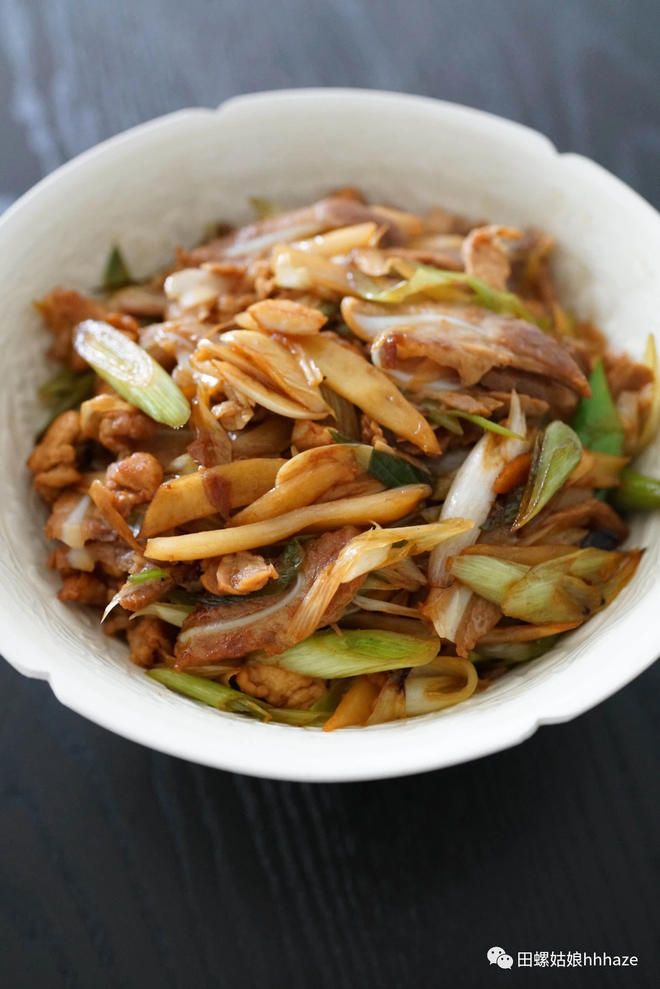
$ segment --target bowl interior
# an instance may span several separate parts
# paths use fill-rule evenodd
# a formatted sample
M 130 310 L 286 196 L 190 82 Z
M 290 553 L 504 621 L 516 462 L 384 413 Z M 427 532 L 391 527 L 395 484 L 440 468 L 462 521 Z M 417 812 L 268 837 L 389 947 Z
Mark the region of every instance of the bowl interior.
M 168 261 L 177 245 L 193 245 L 211 220 L 241 222 L 251 218 L 248 196 L 268 197 L 287 206 L 308 202 L 341 185 L 357 185 L 372 198 L 416 210 L 437 204 L 488 221 L 540 226 L 558 239 L 557 270 L 566 304 L 600 324 L 613 342 L 640 356 L 649 330 L 658 329 L 657 286 L 660 281 L 660 219 L 646 203 L 599 167 L 577 156 L 559 155 L 541 135 L 485 114 L 421 98 L 330 90 L 241 97 L 216 110 L 186 110 L 129 132 L 78 158 L 27 195 L 0 223 L 0 285 L 3 301 L 2 339 L 5 368 L 0 399 L 5 425 L 0 435 L 3 463 L 15 465 L 0 476 L 1 525 L 5 548 L 0 564 L 0 606 L 3 618 L 3 650 L 12 663 L 28 675 L 49 677 L 57 695 L 68 705 L 121 734 L 196 761 L 257 774 L 296 779 L 347 779 L 390 775 L 436 767 L 501 748 L 530 734 L 539 721 L 568 718 L 610 694 L 653 660 L 652 594 L 660 572 L 660 516 L 639 517 L 633 524 L 631 544 L 648 547 L 636 579 L 607 610 L 544 657 L 511 672 L 478 697 L 438 716 L 332 735 L 256 723 L 219 714 L 165 692 L 127 662 L 125 647 L 103 636 L 94 617 L 59 603 L 55 596 L 58 581 L 45 567 L 44 510 L 29 487 L 24 467 L 40 412 L 33 391 L 49 372 L 43 355 L 47 340 L 31 303 L 57 283 L 86 290 L 97 284 L 110 246 L 119 242 L 135 274 L 145 275 Z M 660 444 L 645 454 L 645 467 L 660 468 Z

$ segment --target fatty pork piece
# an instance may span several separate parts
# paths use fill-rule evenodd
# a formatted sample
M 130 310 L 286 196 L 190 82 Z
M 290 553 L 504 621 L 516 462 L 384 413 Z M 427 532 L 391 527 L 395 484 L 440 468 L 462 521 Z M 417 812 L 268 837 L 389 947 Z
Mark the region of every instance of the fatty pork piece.
M 401 244 L 407 240 L 406 231 L 397 223 L 397 211 L 382 211 L 377 207 L 366 205 L 355 198 L 335 195 L 298 209 L 280 213 L 241 228 L 227 235 L 216 238 L 196 248 L 186 256 L 190 264 L 201 264 L 209 261 L 263 255 L 278 243 L 295 241 L 317 235 L 336 228 L 371 221 L 385 228 L 384 243 Z
M 271 595 L 219 606 L 198 606 L 185 621 L 175 648 L 176 667 L 181 669 L 193 665 L 197 666 L 217 662 L 225 659 L 242 657 L 255 650 L 263 650 L 269 655 L 275 655 L 296 644 L 298 639 L 291 635 L 289 628 L 292 619 L 306 593 L 324 567 L 335 559 L 346 543 L 359 532 L 356 528 L 348 526 L 338 530 L 326 533 L 307 544 L 303 563 L 296 584 L 279 595 Z M 319 627 L 337 621 L 366 578 L 361 577 L 340 587 L 323 616 Z
M 462 386 L 476 385 L 493 368 L 511 368 L 524 373 L 537 375 L 563 385 L 580 395 L 588 396 L 591 392 L 585 375 L 564 346 L 533 324 L 524 320 L 487 311 L 476 306 L 445 305 L 437 303 L 423 303 L 390 307 L 379 306 L 350 299 L 342 303 L 342 314 L 352 330 L 363 339 L 370 341 L 373 363 L 384 369 L 402 368 L 414 374 L 414 362 L 424 358 L 455 374 Z

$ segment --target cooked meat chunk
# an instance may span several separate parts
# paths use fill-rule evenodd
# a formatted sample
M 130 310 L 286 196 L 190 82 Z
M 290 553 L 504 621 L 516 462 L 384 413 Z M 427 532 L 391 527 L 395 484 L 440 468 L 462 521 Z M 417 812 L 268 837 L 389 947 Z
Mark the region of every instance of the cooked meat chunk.
M 480 637 L 490 631 L 498 622 L 502 616 L 499 606 L 476 595 L 472 595 L 466 608 L 457 630 L 456 639 L 456 651 L 459 656 L 467 657 Z
M 171 655 L 175 630 L 155 616 L 147 615 L 130 621 L 126 629 L 126 634 L 129 646 L 131 662 L 140 667 L 149 668 L 157 663 L 167 661 Z
M 82 435 L 86 438 L 95 440 L 118 457 L 125 457 L 137 449 L 148 446 L 156 431 L 156 423 L 133 406 L 114 395 L 101 394 L 83 403 L 80 410 Z
M 342 548 L 358 532 L 352 526 L 324 534 L 306 545 L 305 557 L 297 582 L 282 594 L 251 599 L 221 606 L 198 606 L 185 621 L 177 642 L 175 653 L 177 668 L 215 662 L 228 658 L 241 657 L 252 651 L 262 649 L 269 655 L 275 655 L 296 644 L 289 630 L 291 620 L 304 596 L 325 566 L 336 558 Z M 326 625 L 337 621 L 365 578 L 360 578 L 341 586 L 319 624 Z
M 249 659 L 236 675 L 236 685 L 246 693 L 263 700 L 276 707 L 303 709 L 307 708 L 317 700 L 325 691 L 325 681 L 305 676 L 272 665 Z
M 118 539 L 114 530 L 110 530 L 112 541 L 92 541 L 85 544 L 85 550 L 93 561 L 97 569 L 111 577 L 116 578 L 122 577 L 136 568 L 136 561 L 140 559 L 134 551 Z
M 593 497 L 590 491 L 574 488 L 566 488 L 561 490 L 535 519 L 521 530 L 521 542 L 530 544 L 541 543 L 563 542 L 565 537 L 574 530 L 582 529 L 584 534 L 589 530 L 607 530 L 615 534 L 620 543 L 628 536 L 628 527 L 609 504 Z
M 281 333 L 295 336 L 318 332 L 327 321 L 327 317 L 316 308 L 306 306 L 298 302 L 285 299 L 266 299 L 252 305 L 247 311 L 259 328 L 265 331 L 273 333 Z
M 612 600 L 634 573 L 644 550 L 609 552 L 627 537 L 627 524 L 613 507 L 653 501 L 627 470 L 657 431 L 657 386 L 652 369 L 612 349 L 597 327 L 567 309 L 585 293 L 559 299 L 551 265 L 555 242 L 547 232 L 472 222 L 438 208 L 420 216 L 343 187 L 301 208 L 280 211 L 265 199 L 252 202 L 259 220 L 242 227 L 216 223 L 207 244 L 183 250 L 148 281 L 111 291 L 100 300 L 58 287 L 37 304 L 50 331 L 51 354 L 66 367 L 38 391 L 41 398 L 75 409 L 55 419 L 28 459 L 35 489 L 49 505 L 47 565 L 61 580 L 60 600 L 94 606 L 103 632 L 127 638 L 132 662 L 179 689 L 194 687 L 212 704 L 229 684 L 246 695 L 235 710 L 255 708 L 255 697 L 281 710 L 278 722 L 316 724 L 331 681 L 288 671 L 319 630 L 346 657 L 400 650 L 398 670 L 358 676 L 323 729 L 376 724 L 457 703 L 483 687 L 517 654 L 508 648 L 575 626 Z M 601 359 L 618 418 L 599 424 L 623 440 L 619 457 L 563 444 L 567 470 L 545 475 L 538 442 L 551 460 L 578 407 L 588 425 L 603 412 L 588 380 Z M 150 419 L 126 361 L 127 338 L 161 374 L 162 407 Z M 119 329 L 107 344 L 107 370 L 90 368 L 74 349 L 86 319 Z M 448 658 L 440 694 L 408 679 L 416 648 Z M 505 572 L 508 560 L 526 564 L 497 605 L 484 582 Z M 571 284 L 585 274 L 567 257 Z M 475 650 L 500 662 L 473 663 Z M 429 636 L 416 644 L 387 636 Z M 651 339 L 644 360 L 656 364 Z
M 66 576 L 75 570 L 68 558 L 69 546 L 59 544 L 50 551 L 48 562 L 48 567 L 59 572 L 62 576 Z
M 92 541 L 86 543 L 82 549 L 72 549 L 65 545 L 59 544 L 52 549 L 49 559 L 49 567 L 65 575 L 82 571 L 90 573 L 94 571 L 99 575 L 106 575 L 114 579 L 123 577 L 135 567 L 136 553 L 119 541 L 109 542 Z
M 572 418 L 578 403 L 579 397 L 573 389 L 542 376 L 512 369 L 494 369 L 486 374 L 479 384 L 485 388 L 492 389 L 491 394 L 515 391 L 521 396 L 527 396 L 532 399 L 545 404 L 546 409 L 552 416 L 568 420 Z
M 462 254 L 466 272 L 498 290 L 506 290 L 511 268 L 509 255 L 503 240 L 521 239 L 521 232 L 515 229 L 492 225 L 474 228 L 465 239 L 462 246 Z
M 129 625 L 130 619 L 129 613 L 118 607 L 103 623 L 102 628 L 104 635 L 109 636 L 114 636 L 126 631 Z
M 77 451 L 76 446 L 80 440 L 80 415 L 74 411 L 68 411 L 59 416 L 50 426 L 43 439 L 35 448 L 27 461 L 27 465 L 34 475 L 33 482 L 36 490 L 46 501 L 51 502 L 55 500 L 64 488 L 77 483 L 81 476 L 77 466 Z
M 333 442 L 332 435 L 328 427 L 323 426 L 311 420 L 301 419 L 295 420 L 291 437 L 291 443 L 298 451 L 302 451 L 322 446 L 326 446 Z
M 92 574 L 77 572 L 63 577 L 62 586 L 58 596 L 61 601 L 74 601 L 81 604 L 103 606 L 107 603 L 111 594 L 107 585 L 98 577 Z
M 154 456 L 148 453 L 138 452 L 109 466 L 106 473 L 106 486 L 111 491 L 116 507 L 124 517 L 137 505 L 150 501 L 164 478 L 162 468 Z
M 412 306 L 399 315 L 400 323 L 384 330 L 372 343 L 372 357 L 382 368 L 395 368 L 404 362 L 417 358 L 430 359 L 440 368 L 455 371 L 462 385 L 474 385 L 494 368 L 510 368 L 543 376 L 566 386 L 581 395 L 590 395 L 588 382 L 580 368 L 561 344 L 529 322 L 489 312 L 470 306 L 445 306 L 420 306 L 416 313 Z
M 489 417 L 492 412 L 503 408 L 505 401 L 500 397 L 496 397 L 480 389 L 455 391 L 451 390 L 434 392 L 431 388 L 427 391 L 422 387 L 416 394 L 421 398 L 429 396 L 441 406 L 446 408 Z M 505 402 L 508 403 L 508 395 Z
M 193 352 L 195 346 L 208 330 L 208 326 L 193 316 L 187 314 L 185 318 L 150 324 L 140 329 L 139 334 L 139 343 L 155 360 L 169 370 L 175 366 L 178 360 L 184 359 Z
M 220 595 L 227 594 L 243 595 L 262 588 L 272 579 L 277 579 L 278 573 L 272 563 L 267 563 L 262 556 L 249 552 L 241 552 L 218 558 L 211 558 L 203 562 L 201 582 L 212 594 Z
M 607 352 L 604 356 L 603 361 L 606 374 L 611 393 L 616 400 L 623 391 L 637 392 L 653 380 L 653 374 L 648 366 L 634 361 L 626 353 L 614 352 Z
M 54 339 L 49 354 L 55 359 L 63 362 L 75 369 L 82 369 L 88 366 L 72 348 L 73 331 L 77 324 L 86 319 L 103 320 L 130 336 L 133 340 L 137 339 L 139 326 L 133 317 L 122 313 L 114 312 L 101 302 L 72 290 L 56 288 L 45 296 L 37 305 Z
M 361 438 L 364 443 L 370 445 L 374 445 L 378 442 L 385 442 L 385 437 L 381 426 L 372 418 L 363 412 L 360 417 L 360 428 Z
M 520 239 L 511 245 L 510 254 L 512 265 L 512 273 L 508 284 L 513 290 L 527 296 L 535 296 L 549 311 L 556 300 L 556 291 L 550 265 L 550 261 L 555 244 L 554 238 L 543 231 L 535 228 L 527 228 Z
M 407 239 L 405 233 L 398 223 L 395 211 L 378 212 L 379 208 L 367 206 L 356 199 L 340 196 L 333 196 L 302 208 L 277 214 L 241 228 L 230 234 L 214 239 L 186 254 L 187 263 L 197 265 L 210 261 L 261 255 L 283 240 L 290 241 L 305 239 L 339 227 L 373 221 L 386 228 L 386 238 L 392 243 L 402 243 Z

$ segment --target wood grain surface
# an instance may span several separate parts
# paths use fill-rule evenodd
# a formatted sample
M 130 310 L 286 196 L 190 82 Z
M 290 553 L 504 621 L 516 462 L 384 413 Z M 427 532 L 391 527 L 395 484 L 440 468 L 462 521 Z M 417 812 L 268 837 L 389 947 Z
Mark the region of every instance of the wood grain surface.
M 46 685 L 21 678 L 4 663 L 0 668 L 0 985 L 9 989 L 152 989 L 279 987 L 329 989 L 525 986 L 657 986 L 660 973 L 658 882 L 660 875 L 660 669 L 657 665 L 612 699 L 571 724 L 544 729 L 518 748 L 465 766 L 397 781 L 327 786 L 271 783 L 205 769 L 156 754 L 114 736 L 61 707 Z M 234 93 L 289 86 L 352 85 L 424 93 L 486 108 L 547 132 L 559 147 L 591 155 L 660 206 L 660 4 L 655 0 L 410 0 L 406 4 L 374 0 L 186 0 L 0 0 L 0 209 L 55 166 L 107 136 L 158 114 L 189 105 L 215 105 Z M 517 951 L 596 951 L 640 956 L 636 970 L 490 970 L 484 954 L 492 944 Z

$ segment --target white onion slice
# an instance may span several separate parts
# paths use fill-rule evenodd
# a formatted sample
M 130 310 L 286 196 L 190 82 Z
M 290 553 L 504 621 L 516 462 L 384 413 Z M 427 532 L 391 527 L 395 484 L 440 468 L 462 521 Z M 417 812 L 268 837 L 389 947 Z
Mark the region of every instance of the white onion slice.
M 62 525 L 60 539 L 72 549 L 80 549 L 84 546 L 85 538 L 82 524 L 86 516 L 91 504 L 91 498 L 87 495 L 83 495 Z

